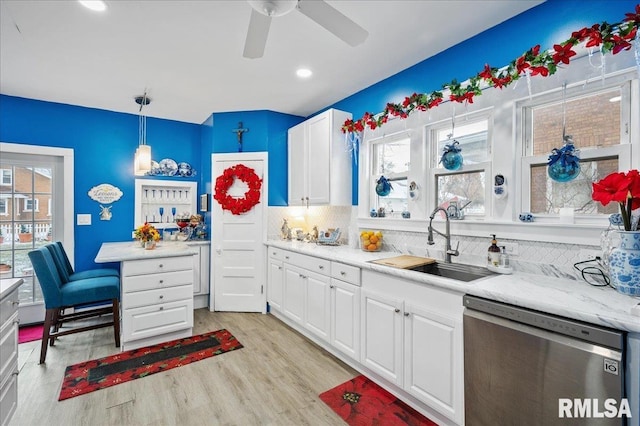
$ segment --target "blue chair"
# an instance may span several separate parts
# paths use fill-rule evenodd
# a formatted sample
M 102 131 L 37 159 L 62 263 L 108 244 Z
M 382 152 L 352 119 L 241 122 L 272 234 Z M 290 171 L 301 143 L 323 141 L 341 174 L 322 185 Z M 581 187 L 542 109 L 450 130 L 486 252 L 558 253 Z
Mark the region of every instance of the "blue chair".
M 112 276 L 119 277 L 119 273 L 118 270 L 110 268 L 100 268 L 85 270 L 86 271 L 75 272 L 72 266 L 61 242 L 54 242 L 46 246 L 51 253 L 54 261 L 63 281 L 74 281 L 80 279 L 101 277 L 104 276 Z
M 51 347 L 59 336 L 113 326 L 116 347 L 120 347 L 120 326 L 119 313 L 120 281 L 118 276 L 107 276 L 78 279 L 71 281 L 63 280 L 49 248 L 45 246 L 28 253 L 36 276 L 40 284 L 44 298 L 46 311 L 41 348 L 40 364 L 45 362 L 47 350 L 47 342 Z M 113 313 L 113 320 L 85 326 L 59 331 L 60 327 L 63 323 L 91 318 L 105 315 Z M 78 311 L 68 314 L 64 313 L 66 308 L 100 304 L 99 307 Z M 104 307 L 105 303 L 109 303 L 112 305 Z

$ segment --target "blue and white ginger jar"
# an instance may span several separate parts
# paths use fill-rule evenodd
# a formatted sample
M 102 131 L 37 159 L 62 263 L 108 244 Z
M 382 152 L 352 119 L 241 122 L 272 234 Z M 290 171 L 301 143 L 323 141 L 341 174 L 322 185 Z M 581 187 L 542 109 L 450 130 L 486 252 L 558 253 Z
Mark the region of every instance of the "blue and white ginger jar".
M 640 296 L 640 231 L 619 231 L 621 241 L 619 247 L 613 249 L 609 257 L 609 270 L 612 282 L 618 292 L 632 296 Z

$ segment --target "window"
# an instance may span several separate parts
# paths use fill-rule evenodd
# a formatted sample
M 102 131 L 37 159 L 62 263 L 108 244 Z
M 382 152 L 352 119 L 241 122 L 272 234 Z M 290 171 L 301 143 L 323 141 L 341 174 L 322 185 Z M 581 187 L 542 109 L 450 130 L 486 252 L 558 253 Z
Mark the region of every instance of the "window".
M 6 216 L 7 215 L 8 215 L 7 199 L 5 198 L 0 198 L 0 215 Z
M 410 139 L 402 134 L 395 137 L 381 138 L 380 140 L 372 142 L 372 153 L 373 157 L 371 182 L 375 183 L 382 175 L 391 182 L 392 190 L 390 194 L 386 196 L 378 196 L 375 191 L 375 185 L 372 184 L 372 208 L 384 208 L 386 212 L 401 212 L 406 209 L 408 197 L 407 185 L 408 175 L 410 168 Z
M 26 212 L 30 212 L 39 211 L 38 205 L 39 207 L 38 199 L 28 198 L 24 200 L 24 207 L 23 211 Z
M 609 79 L 605 85 L 600 81 L 567 89 L 564 103 L 561 91 L 555 91 L 521 103 L 524 138 L 524 151 L 522 175 L 523 189 L 522 211 L 528 211 L 540 215 L 557 215 L 560 208 L 573 208 L 576 215 L 612 214 L 618 211 L 615 202 L 605 207 L 591 199 L 591 184 L 612 172 L 629 169 L 631 153 L 628 128 L 631 100 L 631 78 L 628 74 Z M 574 180 L 564 183 L 555 182 L 547 176 L 547 163 L 552 149 L 562 147 L 563 122 L 563 108 L 566 135 L 571 135 L 576 148 L 580 150 L 580 174 Z
M 455 202 L 459 208 L 463 208 L 465 215 L 486 216 L 486 202 L 491 184 L 486 180 L 490 177 L 490 115 L 487 111 L 457 117 L 453 127 L 450 121 L 430 126 L 427 133 L 431 142 L 431 168 L 433 175 L 433 183 L 430 187 L 435 187 L 435 206 L 446 207 Z M 452 171 L 444 169 L 440 164 L 440 159 L 445 145 L 451 144 L 454 140 L 458 142 L 463 156 L 463 166 L 458 170 Z
M 6 186 L 10 186 L 11 185 L 13 181 L 12 176 L 12 170 L 10 169 L 0 169 L 0 185 Z

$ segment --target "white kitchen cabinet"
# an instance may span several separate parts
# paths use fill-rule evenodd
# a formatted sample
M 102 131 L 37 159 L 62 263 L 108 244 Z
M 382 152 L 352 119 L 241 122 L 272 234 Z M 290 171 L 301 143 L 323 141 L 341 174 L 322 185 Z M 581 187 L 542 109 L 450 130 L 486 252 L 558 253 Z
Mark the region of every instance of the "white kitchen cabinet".
M 332 345 L 356 361 L 360 361 L 360 287 L 338 279 L 332 278 L 330 287 L 331 291 L 331 331 L 330 336 Z
M 305 275 L 307 271 L 292 265 L 285 264 L 284 269 L 283 313 L 289 318 L 300 325 L 304 324 L 305 299 L 306 295 L 306 279 Z
M 121 268 L 121 349 L 124 351 L 179 338 L 192 336 L 193 320 L 193 304 L 194 256 L 181 256 L 123 261 Z
M 461 413 L 455 409 L 460 408 L 459 394 L 460 390 L 456 383 L 462 382 L 461 376 L 463 368 L 461 354 L 463 350 L 462 345 L 462 322 L 451 317 L 438 314 L 413 304 L 405 303 L 404 338 L 404 388 L 411 394 L 451 418 L 457 419 L 461 418 Z
M 403 300 L 364 289 L 362 294 L 361 355 L 361 363 L 392 383 L 401 387 L 403 382 Z
M 8 292 L 0 301 L 0 425 L 7 425 L 17 408 L 18 389 L 17 385 L 18 373 L 18 285 L 15 289 Z
M 267 295 L 270 309 L 275 309 L 282 312 L 283 302 L 284 272 L 283 262 L 276 258 L 271 257 L 271 254 L 268 260 L 268 282 Z M 272 250 L 270 249 L 270 254 Z
M 194 264 L 193 273 L 194 271 L 193 285 L 194 309 L 203 308 L 207 308 L 209 303 L 210 283 L 210 242 L 193 242 L 187 241 L 187 245 L 197 251 L 197 253 L 193 258 Z
M 304 323 L 306 328 L 321 338 L 326 341 L 330 341 L 330 284 L 331 278 L 325 275 L 309 271 L 305 272 L 306 282 L 306 296 Z
M 157 229 L 172 228 L 177 228 L 175 221 L 176 216 L 188 213 L 191 215 L 197 214 L 197 182 L 159 180 L 151 179 L 135 179 L 134 227 L 138 227 L 146 222 L 152 223 Z M 175 214 L 172 213 L 175 208 Z
M 457 423 L 462 423 L 463 413 L 463 364 L 462 295 L 451 291 L 423 285 L 372 271 L 363 271 L 363 280 L 366 284 L 362 291 L 363 308 L 362 321 L 362 363 L 422 402 Z M 382 335 L 385 341 L 380 343 Z
M 288 134 L 288 202 L 290 206 L 301 205 L 352 205 L 351 184 L 352 180 L 351 155 L 345 148 L 344 135 L 341 131 L 341 125 L 353 116 L 349 113 L 332 108 L 289 129 Z

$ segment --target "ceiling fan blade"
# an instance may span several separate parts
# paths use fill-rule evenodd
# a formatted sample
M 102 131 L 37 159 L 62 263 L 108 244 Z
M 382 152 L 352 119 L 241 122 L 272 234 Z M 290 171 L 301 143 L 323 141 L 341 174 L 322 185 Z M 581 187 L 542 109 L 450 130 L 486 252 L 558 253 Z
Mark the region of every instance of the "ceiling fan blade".
M 262 14 L 253 9 L 252 9 L 243 55 L 244 57 L 253 59 L 262 57 L 263 56 L 271 22 L 271 17 Z
M 298 3 L 298 9 L 305 15 L 320 25 L 351 46 L 356 46 L 364 42 L 368 36 L 368 32 L 346 16 L 333 7 L 321 0 L 300 0 Z

